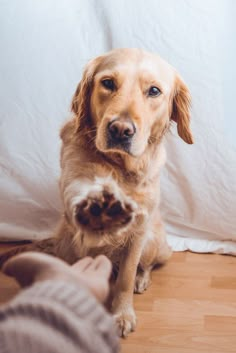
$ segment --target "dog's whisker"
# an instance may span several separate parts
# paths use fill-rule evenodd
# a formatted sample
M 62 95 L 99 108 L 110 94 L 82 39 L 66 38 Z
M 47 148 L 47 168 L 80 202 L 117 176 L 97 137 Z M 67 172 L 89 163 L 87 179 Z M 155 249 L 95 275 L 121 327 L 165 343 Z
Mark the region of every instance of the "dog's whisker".
M 96 128 L 88 130 L 83 133 L 85 135 L 83 136 L 89 135 L 93 133 L 97 133 L 96 132 L 97 129 Z

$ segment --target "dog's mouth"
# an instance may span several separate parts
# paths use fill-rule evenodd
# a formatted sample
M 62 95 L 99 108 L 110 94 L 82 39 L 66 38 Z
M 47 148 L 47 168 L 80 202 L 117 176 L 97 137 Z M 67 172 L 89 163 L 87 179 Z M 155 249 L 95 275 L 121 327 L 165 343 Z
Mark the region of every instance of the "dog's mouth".
M 107 150 L 110 150 L 116 152 L 123 152 L 132 155 L 131 150 L 132 142 L 131 140 L 127 140 L 113 141 L 108 135 L 107 142 Z

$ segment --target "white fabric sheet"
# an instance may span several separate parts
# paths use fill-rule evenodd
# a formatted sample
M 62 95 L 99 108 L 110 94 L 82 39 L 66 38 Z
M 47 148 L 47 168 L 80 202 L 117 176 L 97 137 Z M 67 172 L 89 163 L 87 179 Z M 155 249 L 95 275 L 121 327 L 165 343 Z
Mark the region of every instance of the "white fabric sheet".
M 189 87 L 193 96 L 192 127 L 196 145 L 188 146 L 177 135 L 175 129 L 167 137 L 168 163 L 162 175 L 162 212 L 166 222 L 170 242 L 175 249 L 236 254 L 236 156 L 235 131 L 236 119 L 235 96 L 236 28 L 234 17 L 236 8 L 234 1 L 186 0 L 145 0 L 50 0 L 44 1 L 16 0 L 0 2 L 0 211 L 0 240 L 39 239 L 50 235 L 59 217 L 61 207 L 57 184 L 59 172 L 59 128 L 68 115 L 71 97 L 81 76 L 82 69 L 88 60 L 108 50 L 118 47 L 138 47 L 158 53 L 179 70 Z

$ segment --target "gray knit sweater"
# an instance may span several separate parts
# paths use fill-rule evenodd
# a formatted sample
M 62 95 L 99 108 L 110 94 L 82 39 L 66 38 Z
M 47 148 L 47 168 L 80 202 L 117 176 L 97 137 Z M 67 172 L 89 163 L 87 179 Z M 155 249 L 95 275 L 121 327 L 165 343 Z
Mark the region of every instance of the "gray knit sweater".
M 39 282 L 31 287 L 22 291 L 18 296 L 9 303 L 0 308 L 0 353 L 91 353 L 115 353 L 119 351 L 119 341 L 115 330 L 115 326 L 112 318 L 90 293 L 87 289 L 79 285 L 73 283 L 55 280 Z

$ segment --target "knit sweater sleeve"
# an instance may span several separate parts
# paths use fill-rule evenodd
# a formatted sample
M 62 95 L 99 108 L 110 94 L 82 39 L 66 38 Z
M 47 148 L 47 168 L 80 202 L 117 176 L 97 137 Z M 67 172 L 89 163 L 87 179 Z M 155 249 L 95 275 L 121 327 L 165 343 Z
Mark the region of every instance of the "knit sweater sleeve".
M 90 293 L 87 289 L 79 285 L 73 283 L 55 280 L 39 282 L 31 287 L 22 291 L 14 300 L 0 308 L 0 353 L 84 353 L 115 353 L 119 351 L 119 344 L 113 319 Z

